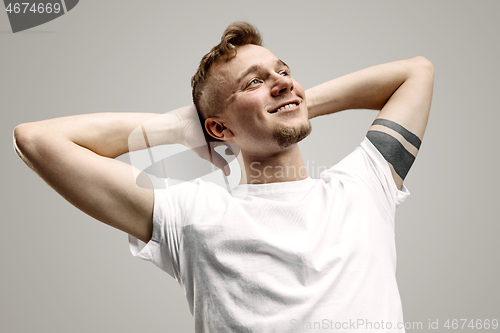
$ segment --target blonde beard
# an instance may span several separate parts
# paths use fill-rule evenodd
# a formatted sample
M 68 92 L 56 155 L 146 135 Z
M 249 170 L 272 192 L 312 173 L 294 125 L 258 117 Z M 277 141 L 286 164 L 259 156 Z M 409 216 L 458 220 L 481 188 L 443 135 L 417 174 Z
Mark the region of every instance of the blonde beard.
M 286 148 L 294 144 L 299 142 L 310 134 L 312 129 L 309 119 L 307 123 L 299 127 L 290 127 L 282 125 L 278 125 L 273 132 L 273 137 L 277 142 L 280 147 Z

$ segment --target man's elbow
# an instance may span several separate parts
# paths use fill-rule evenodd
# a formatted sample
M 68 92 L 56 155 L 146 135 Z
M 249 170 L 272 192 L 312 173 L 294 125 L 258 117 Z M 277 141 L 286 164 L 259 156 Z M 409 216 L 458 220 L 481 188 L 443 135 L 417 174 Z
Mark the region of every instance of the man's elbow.
M 25 146 L 28 139 L 27 132 L 28 134 L 28 124 L 23 123 L 15 127 L 13 133 L 13 141 L 16 152 L 20 153 Z
M 32 123 L 24 123 L 15 127 L 13 134 L 13 138 L 14 148 L 17 154 L 26 162 L 27 156 L 30 155 L 29 151 L 33 149 L 38 141 L 36 133 L 35 128 Z
M 415 73 L 420 75 L 424 75 L 432 79 L 433 81 L 434 77 L 434 67 L 431 61 L 426 58 L 422 56 L 419 56 L 409 59 L 412 65 L 412 68 Z

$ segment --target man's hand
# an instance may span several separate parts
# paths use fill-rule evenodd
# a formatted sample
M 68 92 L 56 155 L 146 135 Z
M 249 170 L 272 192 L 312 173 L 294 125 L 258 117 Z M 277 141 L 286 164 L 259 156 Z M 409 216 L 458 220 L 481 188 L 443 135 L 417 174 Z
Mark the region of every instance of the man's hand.
M 179 109 L 174 113 L 179 120 L 181 131 L 180 143 L 186 146 L 195 152 L 200 157 L 207 160 L 212 163 L 224 172 L 227 177 L 230 173 L 230 169 L 225 159 L 220 156 L 220 154 L 215 151 L 215 147 L 225 145 L 221 142 L 211 142 L 206 138 L 202 129 L 198 114 L 194 105 L 190 105 Z

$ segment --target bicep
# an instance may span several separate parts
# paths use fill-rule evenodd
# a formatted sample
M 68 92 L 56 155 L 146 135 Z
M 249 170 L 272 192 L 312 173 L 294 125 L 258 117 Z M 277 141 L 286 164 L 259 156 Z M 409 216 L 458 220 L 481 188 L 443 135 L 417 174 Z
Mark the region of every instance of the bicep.
M 68 168 L 69 184 L 64 184 L 65 190 L 71 197 L 69 201 L 84 212 L 100 221 L 125 232 L 147 243 L 151 237 L 153 225 L 152 220 L 154 196 L 151 182 L 148 177 L 124 162 L 100 156 L 84 148 L 85 154 L 75 154 L 75 162 Z M 137 184 L 136 177 L 139 173 L 141 178 L 141 186 Z
M 368 138 L 381 153 L 388 163 L 397 187 L 401 188 L 404 180 L 416 157 L 427 125 L 432 98 L 434 74 L 432 64 L 423 57 L 411 59 L 415 62 L 411 75 L 394 93 L 386 103 L 367 133 Z
M 145 186 L 139 186 L 135 180 L 140 171 L 125 163 L 99 155 L 70 141 L 66 141 L 56 136 L 51 137 L 45 137 L 41 143 L 34 140 L 21 140 L 21 154 L 25 156 L 29 166 L 53 188 L 68 201 L 76 207 L 96 219 L 146 242 L 150 239 L 152 232 L 152 218 L 154 194 L 149 180 L 146 176 Z

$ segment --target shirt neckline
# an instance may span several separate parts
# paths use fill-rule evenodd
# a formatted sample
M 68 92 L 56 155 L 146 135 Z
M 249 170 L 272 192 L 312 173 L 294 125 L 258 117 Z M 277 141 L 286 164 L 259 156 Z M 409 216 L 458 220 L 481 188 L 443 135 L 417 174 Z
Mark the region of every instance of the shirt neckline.
M 309 176 L 306 178 L 301 180 L 293 181 L 281 182 L 277 182 L 261 184 L 242 184 L 235 187 L 232 191 L 235 192 L 258 193 L 262 193 L 263 189 L 266 193 L 270 193 L 289 192 L 299 190 L 303 191 L 305 187 L 314 185 L 314 180 Z

